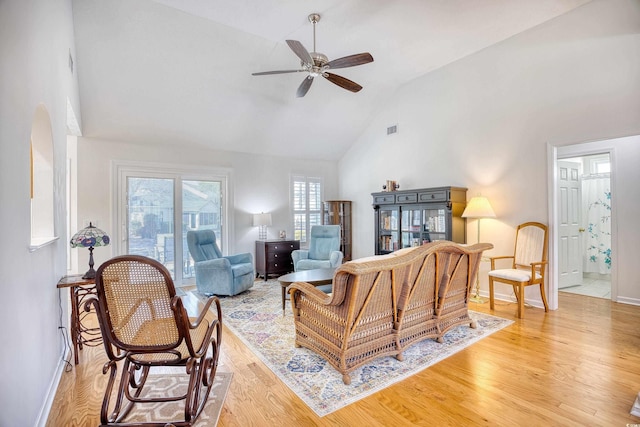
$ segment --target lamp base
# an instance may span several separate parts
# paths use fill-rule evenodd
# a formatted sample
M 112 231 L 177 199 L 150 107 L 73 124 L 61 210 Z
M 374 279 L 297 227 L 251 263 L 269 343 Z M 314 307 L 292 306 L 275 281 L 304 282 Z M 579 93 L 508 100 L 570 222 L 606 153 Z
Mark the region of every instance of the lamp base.
M 469 298 L 469 300 L 470 302 L 481 303 L 481 304 L 486 302 L 485 300 L 478 295 L 474 295 L 473 297 Z
M 469 301 L 477 303 L 483 303 L 486 301 L 482 298 L 481 298 L 479 294 L 480 290 L 479 277 L 476 277 L 475 295 L 469 298 Z
M 266 225 L 263 225 L 259 226 L 259 234 L 258 239 L 261 240 L 267 240 L 267 227 Z
M 95 279 L 96 275 L 96 271 L 92 268 L 91 268 L 81 277 L 84 279 Z
M 94 249 L 92 245 L 89 249 L 90 254 L 89 261 L 89 265 L 90 269 L 87 271 L 83 277 L 83 279 L 95 279 L 96 275 L 96 272 L 93 267 L 94 267 L 93 249 Z

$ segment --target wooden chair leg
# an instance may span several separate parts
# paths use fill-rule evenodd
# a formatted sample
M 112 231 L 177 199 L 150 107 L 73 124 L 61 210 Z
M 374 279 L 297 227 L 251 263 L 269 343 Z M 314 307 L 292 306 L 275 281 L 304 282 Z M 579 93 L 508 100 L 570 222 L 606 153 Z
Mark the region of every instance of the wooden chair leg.
M 494 301 L 494 286 L 493 277 L 489 276 L 489 289 L 490 309 L 493 310 L 494 310 L 495 306 Z
M 545 312 L 548 312 L 549 310 L 545 292 L 544 287 L 544 283 L 540 283 L 540 291 L 543 303 L 545 308 Z
M 525 287 L 523 284 L 519 284 L 521 285 L 518 285 L 518 296 L 519 294 L 518 301 L 518 318 L 523 318 L 524 310 L 524 291 Z

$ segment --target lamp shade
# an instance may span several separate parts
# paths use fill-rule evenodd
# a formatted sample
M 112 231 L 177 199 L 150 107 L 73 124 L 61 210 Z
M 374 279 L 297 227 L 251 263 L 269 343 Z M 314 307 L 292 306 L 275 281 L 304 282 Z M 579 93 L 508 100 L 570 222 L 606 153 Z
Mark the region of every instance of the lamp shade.
M 271 226 L 272 224 L 272 218 L 270 213 L 262 213 L 258 214 L 254 214 L 253 217 L 253 226 Z
M 90 247 L 107 246 L 110 242 L 110 238 L 104 231 L 94 226 L 90 222 L 89 226 L 77 232 L 71 239 L 70 244 L 72 248 L 81 247 Z
M 471 199 L 468 203 L 462 215 L 463 218 L 495 218 L 496 216 L 487 198 L 480 196 L 476 196 Z

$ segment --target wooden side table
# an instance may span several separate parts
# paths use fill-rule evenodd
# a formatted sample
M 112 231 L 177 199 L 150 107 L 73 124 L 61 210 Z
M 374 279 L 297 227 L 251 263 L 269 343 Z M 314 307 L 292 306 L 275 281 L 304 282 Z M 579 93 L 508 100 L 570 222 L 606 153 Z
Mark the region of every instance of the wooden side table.
M 101 332 L 99 327 L 90 327 L 83 324 L 88 314 L 84 310 L 84 302 L 91 296 L 96 295 L 95 279 L 83 279 L 81 274 L 77 275 L 70 275 L 62 277 L 58 283 L 56 288 L 69 288 L 71 301 L 70 330 L 71 338 L 74 348 L 74 359 L 76 366 L 79 362 L 79 350 L 82 350 L 83 346 L 99 346 L 102 342 Z
M 293 261 L 291 255 L 292 251 L 300 249 L 300 240 L 258 240 L 256 243 L 256 270 L 257 276 L 263 276 L 266 281 L 270 275 L 280 275 L 288 273 L 294 270 Z

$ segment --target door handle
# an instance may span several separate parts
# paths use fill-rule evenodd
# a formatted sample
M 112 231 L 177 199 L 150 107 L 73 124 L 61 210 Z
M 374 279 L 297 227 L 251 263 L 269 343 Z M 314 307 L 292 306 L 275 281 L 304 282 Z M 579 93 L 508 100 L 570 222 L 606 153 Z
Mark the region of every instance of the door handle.
M 578 231 L 582 233 L 583 232 L 585 232 L 585 229 L 583 228 L 579 228 Z

